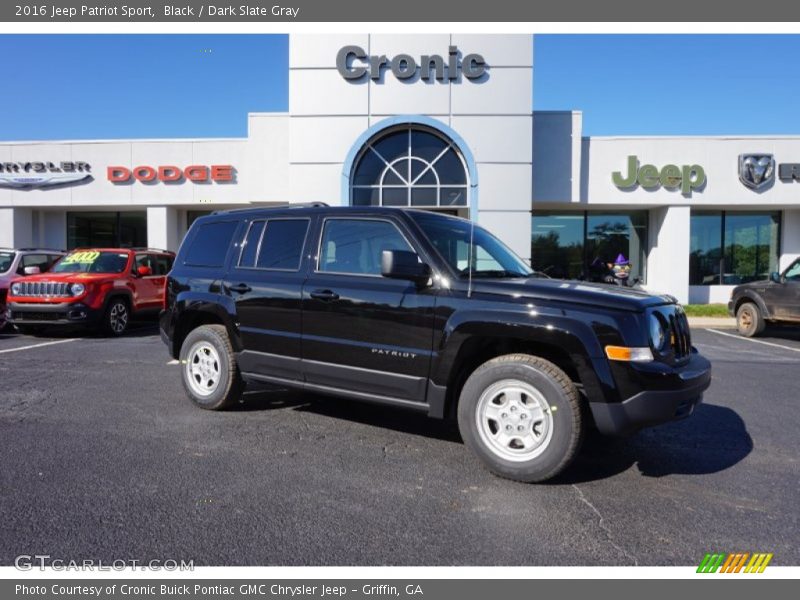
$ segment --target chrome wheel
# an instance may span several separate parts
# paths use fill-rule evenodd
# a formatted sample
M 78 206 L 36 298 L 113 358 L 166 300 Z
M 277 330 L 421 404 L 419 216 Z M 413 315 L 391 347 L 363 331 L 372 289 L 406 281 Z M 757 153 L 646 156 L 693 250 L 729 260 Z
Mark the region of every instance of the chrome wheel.
M 221 373 L 220 359 L 216 349 L 209 342 L 201 341 L 196 343 L 190 348 L 185 366 L 186 379 L 192 391 L 199 396 L 208 396 L 214 393 L 220 383 Z
M 540 455 L 549 445 L 553 432 L 553 421 L 551 408 L 540 391 L 528 383 L 519 380 L 507 379 L 496 382 L 485 389 L 478 401 L 475 415 L 479 435 L 486 448 L 502 459 L 518 462 L 530 460 Z
M 109 327 L 115 334 L 119 334 L 125 331 L 128 323 L 128 312 L 126 304 L 122 302 L 115 302 L 112 306 L 109 312 Z

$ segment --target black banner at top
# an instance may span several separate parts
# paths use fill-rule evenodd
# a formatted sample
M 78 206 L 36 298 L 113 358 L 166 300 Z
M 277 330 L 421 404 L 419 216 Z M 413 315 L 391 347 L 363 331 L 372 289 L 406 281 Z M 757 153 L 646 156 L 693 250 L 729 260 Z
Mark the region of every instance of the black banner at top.
M 66 0 L 40 1 L 14 0 L 0 5 L 0 21 L 9 22 L 264 22 L 410 22 L 416 21 L 450 23 L 455 22 L 776 22 L 800 21 L 800 3 L 787 3 L 783 0 L 762 0 L 756 4 L 749 0 L 672 0 L 666 3 L 637 0 L 533 0 L 494 0 L 490 2 L 411 0 L 380 2 L 373 0 L 234 0 L 229 4 L 222 1 L 185 0 L 168 3 L 147 0 L 107 1 Z

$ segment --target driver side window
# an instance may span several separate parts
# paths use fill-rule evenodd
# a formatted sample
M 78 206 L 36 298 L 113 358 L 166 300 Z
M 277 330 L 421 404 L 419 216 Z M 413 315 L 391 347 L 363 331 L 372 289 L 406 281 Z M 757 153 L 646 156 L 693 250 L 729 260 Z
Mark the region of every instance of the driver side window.
M 364 219 L 337 219 L 328 219 L 325 224 L 322 239 L 318 270 L 324 272 L 361 275 L 381 275 L 381 256 L 383 250 L 400 250 L 413 251 L 395 225 L 387 221 Z
M 798 260 L 786 271 L 785 276 L 786 281 L 800 281 L 800 260 Z

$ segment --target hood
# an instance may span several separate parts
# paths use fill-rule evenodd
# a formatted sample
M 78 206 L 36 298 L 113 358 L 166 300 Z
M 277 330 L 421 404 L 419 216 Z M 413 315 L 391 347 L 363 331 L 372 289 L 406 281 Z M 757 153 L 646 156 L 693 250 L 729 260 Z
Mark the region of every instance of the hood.
M 558 280 L 532 277 L 524 279 L 511 279 L 495 280 L 473 279 L 473 291 L 488 294 L 498 294 L 530 298 L 604 307 L 618 310 L 641 311 L 648 307 L 676 303 L 675 299 L 667 295 L 655 295 L 642 290 L 612 285 L 570 280 Z
M 39 274 L 27 276 L 15 277 L 13 281 L 38 282 L 52 282 L 87 283 L 98 282 L 118 277 L 122 274 L 106 273 L 58 273 L 47 272 Z
M 754 281 L 741 284 L 737 285 L 733 290 L 746 289 L 760 288 L 762 289 L 773 284 L 774 282 L 768 279 Z

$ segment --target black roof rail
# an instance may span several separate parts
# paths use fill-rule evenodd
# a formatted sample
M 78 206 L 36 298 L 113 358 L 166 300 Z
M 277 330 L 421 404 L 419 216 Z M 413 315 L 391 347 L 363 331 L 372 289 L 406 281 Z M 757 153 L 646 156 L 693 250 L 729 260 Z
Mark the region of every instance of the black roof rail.
M 51 248 L 27 247 L 23 248 L 19 248 L 17 251 L 24 252 L 39 251 L 52 252 L 60 252 L 64 253 L 67 251 L 63 249 Z
M 235 212 L 239 212 L 257 210 L 262 210 L 294 208 L 316 208 L 329 207 L 329 204 L 319 201 L 312 201 L 314 202 L 286 203 L 275 204 L 264 206 L 253 206 L 238 208 L 213 211 L 212 215 Z

